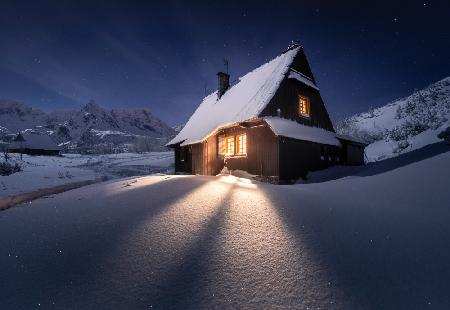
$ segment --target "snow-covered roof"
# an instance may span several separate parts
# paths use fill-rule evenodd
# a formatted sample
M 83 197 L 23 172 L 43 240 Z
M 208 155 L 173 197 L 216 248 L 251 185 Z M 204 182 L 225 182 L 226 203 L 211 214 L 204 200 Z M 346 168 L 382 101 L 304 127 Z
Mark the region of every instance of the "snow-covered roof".
M 308 86 L 309 86 L 317 90 L 319 90 L 319 88 L 315 85 L 313 81 L 306 76 L 299 72 L 293 69 L 292 68 L 289 72 L 288 78 L 296 79 L 297 80 Z
M 245 121 L 257 117 L 271 100 L 283 79 L 287 73 L 293 60 L 300 48 L 298 46 L 289 50 L 240 78 L 238 83 L 234 85 L 225 92 L 221 98 L 218 98 L 217 91 L 205 97 L 200 105 L 177 136 L 170 141 L 167 146 L 183 142 L 181 145 L 187 145 L 200 142 L 213 131 L 228 124 Z
M 356 143 L 361 144 L 368 145 L 368 143 L 363 140 L 352 136 L 342 134 L 338 134 L 335 136 L 339 139 Z
M 277 117 L 265 117 L 264 120 L 270 127 L 274 133 L 278 136 L 282 136 L 299 140 L 308 141 L 328 145 L 341 146 L 341 144 L 337 138 L 335 133 L 321 128 L 308 126 L 300 124 L 294 121 L 289 120 Z
M 13 141 L 8 148 L 13 149 L 33 149 L 54 150 L 60 150 L 60 147 L 52 140 L 50 136 L 43 134 L 31 132 L 25 132 L 21 134 L 25 141 Z

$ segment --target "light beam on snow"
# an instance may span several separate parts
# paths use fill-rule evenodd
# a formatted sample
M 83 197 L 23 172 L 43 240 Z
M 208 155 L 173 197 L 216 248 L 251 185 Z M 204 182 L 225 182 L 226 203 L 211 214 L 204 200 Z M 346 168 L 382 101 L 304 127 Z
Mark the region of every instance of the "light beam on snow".
M 322 289 L 327 281 L 324 269 L 309 250 L 307 244 L 298 239 L 289 229 L 279 215 L 264 190 L 264 185 L 259 186 L 252 184 L 259 189 L 247 188 L 244 181 L 232 191 L 229 208 L 226 214 L 225 223 L 214 251 L 218 266 L 210 269 L 221 272 L 209 276 L 219 283 L 227 283 L 229 290 L 220 292 L 214 291 L 215 296 L 220 299 L 229 296 L 244 296 L 248 300 L 234 301 L 236 307 L 253 301 L 255 307 L 263 303 L 269 308 L 290 304 L 294 308 L 302 304 L 302 308 L 323 306 L 330 292 Z
M 230 175 L 226 175 L 228 176 L 220 176 L 218 180 L 221 182 L 227 183 L 229 184 L 233 184 L 240 187 L 252 188 L 256 190 L 257 186 L 252 180 L 246 178 L 242 178 Z
M 182 262 L 183 258 L 197 240 L 205 227 L 217 214 L 223 202 L 223 198 L 227 196 L 230 190 L 230 185 L 215 181 L 205 183 L 191 192 L 171 203 L 158 214 L 147 219 L 143 219 L 141 224 L 136 226 L 134 230 L 117 242 L 118 245 L 110 257 L 122 257 L 119 261 L 112 262 L 114 271 L 109 274 L 116 276 L 121 275 L 124 280 L 134 282 L 127 285 L 118 287 L 129 287 L 138 282 L 137 290 L 141 284 L 145 287 L 145 283 L 158 283 L 167 276 L 168 272 Z M 139 180 L 135 186 L 143 187 L 156 183 L 151 177 L 149 180 Z M 131 256 L 126 254 L 132 251 L 140 254 Z M 128 296 L 131 292 L 119 292 Z M 133 274 L 132 279 L 127 276 Z M 122 187 L 115 190 L 124 190 Z M 130 270 L 130 265 L 135 267 Z M 150 290 L 157 289 L 153 286 Z M 101 281 L 109 281 L 107 278 Z

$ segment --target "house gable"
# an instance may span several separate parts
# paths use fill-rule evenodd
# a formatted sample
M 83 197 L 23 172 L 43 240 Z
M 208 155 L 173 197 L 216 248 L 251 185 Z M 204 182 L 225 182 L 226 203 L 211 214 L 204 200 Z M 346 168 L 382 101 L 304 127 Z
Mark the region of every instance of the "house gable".
M 294 75 L 287 73 L 275 94 L 271 100 L 260 114 L 259 117 L 274 116 L 279 116 L 287 119 L 294 120 L 299 123 L 304 125 L 318 127 L 335 132 L 330 118 L 315 82 L 313 75 L 303 50 L 300 50 L 297 54 L 292 63 L 291 68 Z M 308 99 L 308 115 L 301 114 L 299 110 L 299 98 L 300 96 Z M 295 78 L 295 75 L 299 75 L 299 78 Z
M 313 81 L 314 84 L 316 84 L 316 81 L 314 77 L 308 61 L 305 53 L 303 49 L 300 49 L 296 56 L 292 62 L 290 68 L 291 68 L 298 72 L 302 74 Z

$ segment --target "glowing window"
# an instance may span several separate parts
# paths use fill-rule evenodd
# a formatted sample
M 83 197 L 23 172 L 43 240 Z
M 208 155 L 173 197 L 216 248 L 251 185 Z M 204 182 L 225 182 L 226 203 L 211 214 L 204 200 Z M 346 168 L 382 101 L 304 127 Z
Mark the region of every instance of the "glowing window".
M 238 155 L 242 155 L 246 154 L 246 134 L 244 134 L 236 136 L 236 154 Z
M 226 155 L 230 156 L 235 154 L 235 145 L 234 136 L 231 136 L 226 138 Z
M 301 116 L 305 116 L 309 117 L 310 113 L 310 109 L 309 100 L 308 98 L 303 96 L 299 96 L 299 112 Z

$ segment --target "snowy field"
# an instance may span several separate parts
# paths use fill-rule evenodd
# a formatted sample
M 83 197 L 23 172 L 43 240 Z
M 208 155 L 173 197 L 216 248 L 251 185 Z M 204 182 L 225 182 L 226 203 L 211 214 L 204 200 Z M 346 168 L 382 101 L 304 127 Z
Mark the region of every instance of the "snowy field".
M 423 153 L 370 167 L 368 172 L 360 171 L 351 177 L 315 183 L 279 186 L 255 182 L 231 176 L 210 177 L 202 176 L 151 176 L 112 180 L 70 191 L 0 212 L 0 304 L 2 309 L 231 309 L 243 308 L 264 309 L 450 309 L 450 298 L 448 287 L 450 276 L 450 150 L 439 147 Z
M 173 152 L 153 152 L 140 154 L 129 153 L 100 155 L 89 155 L 65 154 L 61 157 L 49 156 L 32 156 L 24 155 L 21 162 L 19 154 L 10 154 L 11 158 L 10 162 L 17 162 L 21 164 L 23 171 L 7 176 L 0 176 L 0 196 L 3 196 L 28 192 L 41 188 L 45 188 L 70 183 L 87 180 L 91 180 L 105 176 L 112 178 L 124 176 L 143 175 L 155 173 L 172 173 L 174 164 Z

